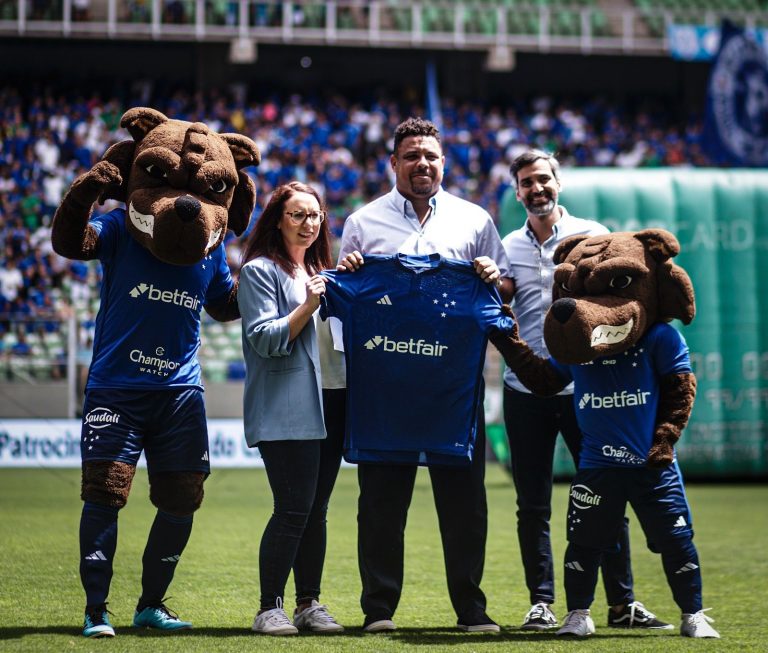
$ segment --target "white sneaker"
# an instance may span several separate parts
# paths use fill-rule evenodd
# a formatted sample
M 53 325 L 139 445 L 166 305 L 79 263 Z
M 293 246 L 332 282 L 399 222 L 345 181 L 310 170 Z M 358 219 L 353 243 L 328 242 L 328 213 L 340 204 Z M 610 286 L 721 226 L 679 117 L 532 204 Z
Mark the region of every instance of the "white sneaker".
M 585 637 L 595 633 L 595 628 L 594 623 L 590 615 L 590 609 L 581 609 L 568 612 L 563 621 L 563 626 L 555 633 L 559 636 L 566 636 Z
M 363 627 L 363 631 L 369 633 L 376 633 L 381 632 L 392 631 L 396 630 L 396 626 L 392 620 L 388 619 L 383 619 L 381 620 L 374 621 L 368 624 Z
M 282 607 L 282 599 L 278 598 L 276 602 L 276 607 L 272 609 L 262 612 L 256 615 L 252 626 L 252 631 L 264 634 L 280 636 L 285 635 L 294 635 L 298 633 L 298 629 L 293 625 Z
M 715 621 L 711 618 L 703 613 L 707 610 L 701 610 L 692 614 L 683 613 L 680 631 L 681 636 L 700 638 L 720 638 L 719 633 L 713 628 L 709 624 Z
M 533 605 L 525 616 L 521 629 L 526 630 L 544 630 L 557 627 L 558 623 L 548 604 L 540 602 Z
M 314 632 L 341 632 L 345 629 L 339 624 L 335 620 L 327 611 L 327 606 L 319 604 L 319 601 L 313 599 L 310 606 L 299 612 L 294 611 L 293 625 L 300 630 L 308 630 Z

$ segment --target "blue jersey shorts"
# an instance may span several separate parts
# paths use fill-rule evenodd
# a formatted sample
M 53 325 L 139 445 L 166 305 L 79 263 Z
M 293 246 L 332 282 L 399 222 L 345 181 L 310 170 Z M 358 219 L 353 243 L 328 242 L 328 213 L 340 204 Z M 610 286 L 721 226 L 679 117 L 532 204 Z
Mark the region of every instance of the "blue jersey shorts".
M 604 551 L 616 551 L 627 503 L 631 505 L 643 529 L 650 549 L 657 552 L 655 544 L 678 538 L 693 538 L 691 517 L 679 468 L 676 462 L 663 469 L 639 468 L 631 469 L 617 468 L 582 469 L 577 472 L 571 484 L 567 520 L 567 537 L 569 542 Z
M 202 390 L 193 386 L 160 390 L 93 389 L 86 393 L 81 434 L 81 454 L 83 462 L 110 460 L 136 465 L 143 449 L 149 472 L 194 471 L 210 474 L 207 424 Z

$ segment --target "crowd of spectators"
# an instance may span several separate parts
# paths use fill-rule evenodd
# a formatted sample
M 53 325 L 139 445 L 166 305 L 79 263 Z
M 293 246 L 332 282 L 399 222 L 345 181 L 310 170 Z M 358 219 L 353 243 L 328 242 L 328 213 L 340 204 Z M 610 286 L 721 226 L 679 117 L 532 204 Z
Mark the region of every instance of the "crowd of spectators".
M 258 142 L 263 158 L 261 165 L 250 171 L 259 190 L 255 218 L 274 187 L 294 178 L 317 187 L 329 206 L 331 230 L 339 237 L 346 215 L 393 186 L 389 158 L 393 129 L 406 115 L 425 115 L 421 105 L 401 98 L 379 94 L 375 99 L 357 101 L 338 94 L 278 96 L 249 100 L 243 91 L 195 93 L 183 90 L 155 95 L 145 88 L 134 97 L 117 98 L 94 93 L 40 89 L 30 92 L 11 87 L 0 88 L 0 343 L 22 348 L 31 334 L 53 332 L 66 311 L 76 311 L 85 326 L 84 340 L 98 299 L 99 265 L 65 260 L 52 252 L 49 238 L 52 215 L 73 179 L 93 165 L 109 145 L 130 136 L 118 127 L 121 114 L 132 105 L 152 106 L 172 118 L 207 122 L 214 130 L 243 132 Z M 630 105 L 597 98 L 580 102 L 538 97 L 503 106 L 442 99 L 442 134 L 447 163 L 444 186 L 452 192 L 482 206 L 497 217 L 501 197 L 509 185 L 508 164 L 521 149 L 533 146 L 556 152 L 563 166 L 704 166 L 710 164 L 701 148 L 702 120 L 649 105 Z M 235 272 L 239 267 L 239 240 L 229 235 L 228 258 Z M 14 330 L 16 338 L 4 339 L 2 335 Z

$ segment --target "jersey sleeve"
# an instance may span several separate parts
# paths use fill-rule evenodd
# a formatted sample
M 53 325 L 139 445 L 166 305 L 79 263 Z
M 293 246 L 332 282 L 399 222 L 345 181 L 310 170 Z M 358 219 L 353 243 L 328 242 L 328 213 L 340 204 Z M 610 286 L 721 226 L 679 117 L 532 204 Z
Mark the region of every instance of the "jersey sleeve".
M 321 302 L 320 317 L 324 320 L 330 317 L 335 317 L 343 322 L 349 311 L 354 293 L 353 285 L 355 285 L 356 275 L 361 275 L 365 273 L 360 270 L 354 272 L 326 270 L 321 273 L 326 281 L 326 291 Z
M 680 332 L 669 324 L 663 323 L 658 325 L 654 332 L 653 355 L 654 366 L 658 373 L 663 376 L 674 374 L 688 373 L 692 371 L 687 343 Z
M 216 303 L 216 301 L 230 292 L 234 284 L 229 267 L 226 260 L 226 252 L 223 244 L 220 244 L 211 257 L 212 262 L 215 266 L 216 272 L 207 289 L 206 294 L 205 303 Z
M 127 231 L 119 215 L 113 211 L 106 214 L 95 215 L 91 218 L 89 224 L 94 228 L 98 235 L 98 256 L 99 260 L 105 263 L 109 263 L 113 258 L 117 250 L 121 237 L 124 235 L 128 236 Z
M 509 333 L 513 330 L 514 324 L 514 320 L 510 317 L 502 313 L 501 307 L 502 303 L 497 290 L 494 286 L 478 279 L 479 287 L 477 312 L 476 313 L 480 322 L 481 328 L 486 335 L 497 332 Z
M 567 383 L 574 381 L 572 370 L 570 365 L 563 364 L 559 363 L 556 359 L 550 356 L 548 360 L 549 363 L 563 379 L 567 380 Z
M 242 326 L 246 343 L 262 358 L 287 356 L 291 353 L 293 343 L 288 341 L 290 334 L 288 316 L 279 314 L 279 282 L 274 269 L 270 269 L 270 265 L 257 260 L 247 264 L 241 269 L 238 293 L 238 303 L 242 318 Z

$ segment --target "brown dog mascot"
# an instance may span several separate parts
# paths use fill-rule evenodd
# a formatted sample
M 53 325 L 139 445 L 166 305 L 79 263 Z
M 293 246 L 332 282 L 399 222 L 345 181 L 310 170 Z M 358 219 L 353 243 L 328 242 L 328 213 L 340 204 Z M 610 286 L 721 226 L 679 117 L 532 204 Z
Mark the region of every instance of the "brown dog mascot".
M 693 637 L 719 637 L 702 609 L 701 575 L 682 478 L 674 456 L 674 446 L 688 420 L 694 402 L 696 385 L 685 340 L 668 322 L 676 318 L 688 325 L 695 315 L 694 291 L 687 273 L 671 260 L 681 249 L 673 234 L 659 229 L 568 238 L 556 249 L 553 300 L 544 322 L 544 337 L 551 359 L 539 359 L 517 335 L 494 334 L 491 339 L 520 380 L 534 393 L 546 396 L 555 394 L 574 381 L 574 406 L 583 436 L 579 467 L 571 485 L 564 576 L 569 611 L 558 634 L 582 637 L 596 632 L 590 613 L 602 551 L 615 550 L 627 503 L 631 504 L 641 523 L 652 551 L 660 553 L 667 580 L 682 614 L 681 635 Z
M 255 203 L 255 186 L 243 169 L 260 163 L 259 151 L 251 139 L 238 134 L 216 134 L 203 124 L 173 120 L 150 108 L 133 108 L 124 114 L 120 122 L 133 138 L 113 145 L 92 169 L 75 180 L 54 216 L 51 239 L 56 252 L 72 259 L 101 261 L 104 274 L 94 340 L 93 357 L 86 389 L 81 440 L 83 509 L 80 526 L 80 575 L 86 594 L 85 637 L 115 636 L 106 607 L 116 546 L 118 512 L 126 503 L 141 451 L 147 459 L 151 501 L 158 509 L 143 556 L 142 592 L 133 621 L 134 625 L 172 631 L 192 627 L 167 609 L 162 601 L 192 530 L 192 516 L 203 499 L 203 483 L 209 472 L 208 442 L 200 366 L 197 359 L 202 308 L 220 322 L 239 318 L 236 298 L 237 288 L 227 265 L 223 242 L 227 228 L 239 235 L 247 228 Z M 110 198 L 125 202 L 126 208 L 92 216 L 93 203 Z

